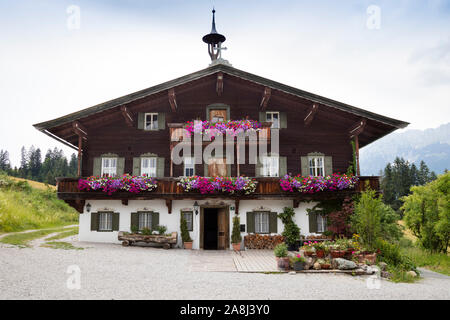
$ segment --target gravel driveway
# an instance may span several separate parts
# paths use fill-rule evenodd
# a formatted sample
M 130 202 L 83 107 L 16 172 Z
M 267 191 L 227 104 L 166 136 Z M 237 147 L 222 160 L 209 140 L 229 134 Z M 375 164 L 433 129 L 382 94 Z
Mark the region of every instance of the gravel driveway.
M 21 249 L 0 244 L 0 299 L 236 299 L 450 299 L 450 278 L 431 272 L 426 272 L 423 279 L 413 284 L 396 284 L 380 279 L 380 289 L 369 289 L 367 285 L 368 276 L 357 276 L 325 274 L 274 274 L 240 273 L 230 271 L 212 272 L 198 266 L 204 261 L 223 259 L 224 265 L 230 266 L 230 253 L 225 253 L 222 257 L 218 257 L 217 252 L 203 252 L 189 251 L 177 249 L 165 250 L 157 248 L 139 247 L 124 247 L 112 244 L 85 243 L 74 241 L 74 245 L 86 248 L 83 250 L 66 250 L 37 247 Z M 66 271 L 70 265 L 77 265 L 81 271 L 81 289 L 68 289 L 66 283 L 70 275 Z

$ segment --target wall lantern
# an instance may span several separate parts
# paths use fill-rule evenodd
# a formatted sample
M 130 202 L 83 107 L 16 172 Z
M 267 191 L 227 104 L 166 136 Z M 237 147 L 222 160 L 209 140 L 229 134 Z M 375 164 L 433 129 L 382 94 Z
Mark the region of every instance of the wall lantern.
M 193 206 L 195 214 L 198 215 L 199 211 L 199 205 L 197 201 L 195 201 L 194 204 L 194 206 Z
M 89 202 L 86 206 L 86 210 L 88 214 L 89 213 L 91 209 L 91 206 Z

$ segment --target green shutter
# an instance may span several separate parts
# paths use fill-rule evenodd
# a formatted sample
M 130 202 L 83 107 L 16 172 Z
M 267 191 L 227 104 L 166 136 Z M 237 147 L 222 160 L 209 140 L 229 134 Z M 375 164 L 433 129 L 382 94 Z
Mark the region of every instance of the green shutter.
M 325 171 L 324 175 L 326 176 L 331 175 L 333 174 L 332 157 L 330 156 L 325 156 L 324 159 L 324 165 Z
M 232 167 L 232 165 L 231 164 L 227 164 L 227 176 L 231 177 L 232 175 L 232 171 L 231 173 Z
M 158 130 L 164 130 L 165 128 L 165 113 L 158 113 Z
M 309 222 L 309 233 L 316 233 L 318 228 L 317 223 L 317 214 L 312 212 L 310 212 L 309 214 L 308 212 Z
M 145 113 L 140 113 L 142 112 L 138 113 L 138 129 L 144 129 L 145 125 L 144 123 L 145 121 Z
M 246 221 L 247 221 L 246 225 L 247 229 L 247 233 L 254 233 L 255 231 L 255 221 L 254 212 L 247 212 L 246 215 Z
M 267 120 L 266 116 L 266 112 L 259 112 L 259 122 L 266 122 Z
M 140 176 L 141 174 L 141 158 L 139 157 L 134 157 L 133 160 L 133 168 L 132 175 L 135 176 Z
M 255 165 L 255 177 L 260 177 L 262 176 L 263 166 L 261 162 L 259 156 L 257 159 L 257 163 Z
M 308 157 L 306 156 L 302 156 L 301 159 L 301 175 L 304 176 L 309 176 L 310 172 L 309 170 L 309 166 Z
M 287 116 L 286 112 L 281 112 L 279 113 L 280 117 L 280 128 L 282 129 L 287 128 Z
M 275 212 L 270 212 L 269 215 L 269 232 L 272 233 L 277 233 L 277 213 Z
M 204 177 L 208 177 L 208 165 L 206 162 L 204 165 L 204 171 L 203 175 Z
M 117 160 L 117 166 L 116 175 L 118 176 L 122 176 L 124 173 L 125 162 L 125 158 L 123 157 L 119 157 Z
M 139 227 L 139 213 L 136 212 L 132 212 L 131 215 L 131 219 L 130 230 L 133 230 L 135 228 L 137 231 Z
M 112 214 L 112 230 L 115 231 L 119 231 L 119 225 L 120 213 L 114 212 Z
M 165 169 L 165 158 L 163 157 L 157 157 L 157 167 L 156 169 L 157 177 L 164 177 Z
M 287 173 L 287 157 L 283 156 L 280 156 L 279 159 L 279 177 L 284 177 Z
M 152 230 L 155 230 L 156 228 L 159 224 L 159 213 L 157 212 L 152 212 Z
M 93 163 L 93 176 L 100 176 L 101 174 L 102 158 L 100 157 L 95 157 Z
M 91 215 L 91 231 L 98 231 L 99 223 L 99 214 L 95 212 L 92 212 Z

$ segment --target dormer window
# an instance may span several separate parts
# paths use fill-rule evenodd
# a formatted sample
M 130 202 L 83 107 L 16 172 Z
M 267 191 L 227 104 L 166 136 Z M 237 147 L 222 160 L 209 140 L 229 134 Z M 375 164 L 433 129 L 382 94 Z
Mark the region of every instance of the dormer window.
M 266 112 L 266 120 L 267 122 L 271 122 L 272 124 L 271 128 L 276 128 L 274 129 L 280 128 L 280 117 L 279 112 Z
M 322 156 L 309 156 L 309 170 L 310 170 L 309 174 L 312 176 L 324 176 L 324 157 Z
M 117 170 L 117 158 L 111 158 L 107 157 L 109 158 L 102 158 L 102 165 L 101 172 L 101 176 L 105 176 L 109 177 L 116 176 Z
M 145 130 L 158 130 L 158 113 L 145 113 Z
M 145 157 L 141 158 L 141 175 L 143 176 L 145 175 L 149 177 L 155 177 L 157 174 L 157 158 L 155 157 Z

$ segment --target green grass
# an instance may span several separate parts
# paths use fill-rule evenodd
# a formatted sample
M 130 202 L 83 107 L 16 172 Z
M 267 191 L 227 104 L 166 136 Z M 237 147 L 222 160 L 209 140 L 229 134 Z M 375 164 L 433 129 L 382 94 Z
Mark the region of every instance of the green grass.
M 27 181 L 16 181 L 5 175 L 0 175 L 0 233 L 14 232 L 34 229 L 53 228 L 78 223 L 78 213 L 63 201 L 57 198 L 55 190 L 50 188 L 44 189 L 34 188 L 29 185 Z
M 43 244 L 40 246 L 45 247 L 56 249 L 73 250 L 83 250 L 83 248 L 73 246 L 71 243 L 59 241 L 50 241 Z
M 449 254 L 441 253 L 431 253 L 420 248 L 416 247 L 410 247 L 406 248 L 402 248 L 403 253 L 410 257 L 415 264 L 419 267 L 423 267 L 430 270 L 444 274 L 450 276 L 450 258 Z
M 29 247 L 29 243 L 34 240 L 37 239 L 44 237 L 47 235 L 52 233 L 64 231 L 63 227 L 58 229 L 46 229 L 30 232 L 20 233 L 16 233 L 5 236 L 1 239 L 0 238 L 0 242 L 8 244 L 10 244 L 22 247 Z
M 57 234 L 57 235 L 47 238 L 46 241 L 56 240 L 63 239 L 68 237 L 73 236 L 78 234 L 78 227 L 74 227 L 76 228 L 72 228 L 64 229 L 68 231 L 65 231 Z

